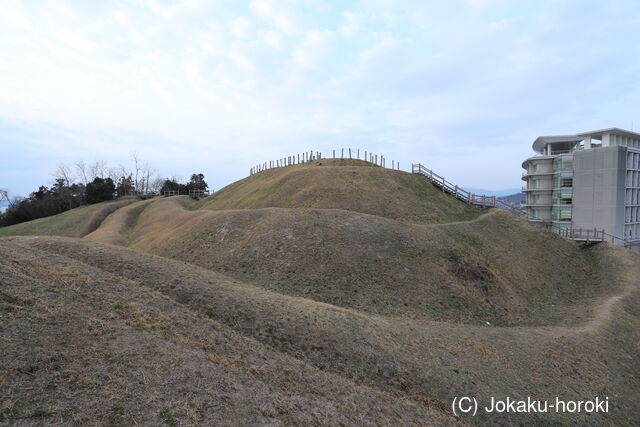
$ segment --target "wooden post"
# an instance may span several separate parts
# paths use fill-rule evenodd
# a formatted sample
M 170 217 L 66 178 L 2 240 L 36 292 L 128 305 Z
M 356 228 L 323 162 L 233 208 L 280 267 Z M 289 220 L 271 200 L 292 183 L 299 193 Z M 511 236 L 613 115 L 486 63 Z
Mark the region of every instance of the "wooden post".
M 378 160 L 378 156 L 376 153 L 375 158 L 375 164 L 377 165 Z
M 344 157 L 344 148 L 342 148 L 341 151 L 341 158 L 343 161 Z
M 314 158 L 313 154 L 313 150 L 310 151 L 310 157 L 312 161 Z
M 395 162 L 392 158 L 392 169 L 395 169 Z
M 400 170 L 400 164 L 398 161 L 397 166 L 397 170 Z
M 364 154 L 364 158 L 365 162 L 366 162 L 368 158 L 367 157 L 367 152 L 365 149 Z
M 358 147 L 357 152 L 357 158 L 359 161 L 359 156 L 360 150 Z
M 350 146 L 348 150 L 349 152 L 349 159 L 351 159 L 351 150 Z
M 442 187 L 444 193 L 445 191 L 445 179 L 446 178 L 442 177 Z
M 333 159 L 335 159 L 335 149 L 333 149 Z

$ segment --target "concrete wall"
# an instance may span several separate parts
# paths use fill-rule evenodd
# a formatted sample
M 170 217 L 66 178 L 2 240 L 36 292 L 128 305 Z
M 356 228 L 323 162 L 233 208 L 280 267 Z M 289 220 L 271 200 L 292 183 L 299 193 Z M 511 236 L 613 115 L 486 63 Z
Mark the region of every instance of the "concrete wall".
M 604 229 L 608 233 L 622 238 L 624 231 L 624 206 L 626 162 L 626 147 L 616 146 L 577 151 L 574 156 L 573 199 L 572 228 L 591 228 Z
M 531 174 L 540 173 L 553 173 L 553 159 L 538 159 L 532 158 L 529 162 L 527 166 L 527 172 Z

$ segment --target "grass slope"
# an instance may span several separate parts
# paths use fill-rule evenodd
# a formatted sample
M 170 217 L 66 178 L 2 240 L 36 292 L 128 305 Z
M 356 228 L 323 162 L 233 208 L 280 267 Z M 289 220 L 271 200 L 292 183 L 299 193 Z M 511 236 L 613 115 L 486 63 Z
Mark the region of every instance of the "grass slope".
M 568 321 L 573 318 L 565 312 L 583 301 L 599 297 L 616 288 L 608 280 L 608 273 L 615 266 L 604 266 L 587 250 L 582 250 L 579 245 L 540 230 L 513 215 L 497 210 L 490 211 L 472 221 L 431 225 L 409 224 L 385 218 L 342 210 L 270 208 L 222 211 L 188 210 L 175 198 L 133 204 L 114 213 L 87 239 L 104 243 L 125 245 L 137 250 L 180 260 L 208 268 L 270 290 L 376 314 L 389 316 L 480 324 L 517 325 L 540 325 L 560 319 Z
M 184 197 L 149 200 L 92 212 L 72 211 L 46 222 L 2 230 L 6 233 L 66 234 L 84 239 L 52 237 L 7 237 L 0 240 L 0 337 L 5 344 L 1 367 L 3 422 L 16 423 L 34 416 L 33 421 L 116 424 L 149 423 L 219 424 L 232 420 L 240 424 L 455 424 L 449 405 L 454 396 L 473 395 L 486 402 L 490 396 L 579 399 L 608 396 L 614 408 L 609 414 L 484 415 L 462 422 L 550 425 L 562 423 L 601 425 L 631 425 L 640 411 L 640 387 L 639 254 L 605 244 L 587 248 L 545 232 L 505 212 L 492 210 L 482 213 L 442 193 L 417 176 L 339 160 L 267 171 L 233 184 L 197 204 Z
M 412 222 L 431 223 L 473 219 L 479 215 L 476 209 L 444 194 L 420 176 L 404 172 L 374 167 L 363 161 L 351 160 L 323 160 L 318 162 L 264 171 L 234 183 L 222 189 L 200 203 L 200 208 L 216 210 L 266 208 L 264 207 L 341 209 Z
M 391 393 L 360 384 L 278 351 L 207 314 L 203 306 L 188 304 L 185 293 L 172 297 L 159 283 L 164 282 L 175 288 L 177 281 L 203 273 L 184 266 L 161 279 L 149 276 L 145 283 L 122 274 L 123 270 L 147 275 L 158 266 L 163 274 L 176 268 L 176 263 L 112 248 L 67 241 L 24 237 L 0 240 L 0 303 L 2 354 L 0 368 L 0 424 L 120 425 L 261 425 L 278 423 L 304 425 L 389 424 L 451 423 L 451 416 L 413 402 L 399 400 Z M 201 289 L 208 305 L 212 290 L 232 288 L 236 285 L 224 277 L 204 273 L 211 284 L 194 288 L 193 298 Z M 185 291 L 195 284 L 189 281 Z
M 60 214 L 6 227 L 0 227 L 0 237 L 15 235 L 53 235 L 73 237 L 82 237 L 98 228 L 102 222 L 109 214 L 122 207 L 134 202 L 137 199 L 125 199 L 123 200 L 113 201 L 84 206 L 64 212 Z
M 3 340 L 10 352 L 3 365 L 3 415 L 8 422 L 25 417 L 44 417 L 67 422 L 107 421 L 152 423 L 169 416 L 181 423 L 233 422 L 255 424 L 279 423 L 352 424 L 454 424 L 448 407 L 453 396 L 472 395 L 487 403 L 490 396 L 532 396 L 545 399 L 579 399 L 607 395 L 615 407 L 609 414 L 481 414 L 470 422 L 500 424 L 549 424 L 632 425 L 640 407 L 636 397 L 640 389 L 636 343 L 640 340 L 638 272 L 638 257 L 624 250 L 607 247 L 594 248 L 604 263 L 625 265 L 625 273 L 614 278 L 621 288 L 586 311 L 579 324 L 536 327 L 496 328 L 390 318 L 268 291 L 189 264 L 87 241 L 59 238 L 16 237 L 0 240 L 0 270 L 4 279 L 2 292 Z M 43 392 L 54 387 L 57 393 Z

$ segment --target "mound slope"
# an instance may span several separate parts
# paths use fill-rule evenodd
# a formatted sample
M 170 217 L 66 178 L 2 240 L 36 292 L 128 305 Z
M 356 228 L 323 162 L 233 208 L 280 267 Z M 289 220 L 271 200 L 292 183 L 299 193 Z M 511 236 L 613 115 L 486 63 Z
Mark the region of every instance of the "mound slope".
M 581 323 L 569 328 L 563 326 L 494 328 L 388 318 L 268 291 L 198 267 L 121 248 L 72 239 L 21 237 L 0 240 L 0 267 L 5 280 L 2 293 L 3 341 L 9 344 L 11 362 L 3 373 L 12 398 L 3 410 L 6 419 L 50 413 L 62 420 L 116 419 L 154 422 L 166 408 L 179 420 L 189 422 L 239 420 L 251 423 L 279 422 L 449 424 L 456 422 L 447 411 L 452 398 L 465 392 L 487 402 L 489 397 L 530 395 L 545 398 L 577 399 L 595 395 L 607 395 L 617 408 L 608 414 L 579 414 L 481 415 L 472 422 L 527 423 L 631 424 L 640 406 L 635 397 L 640 389 L 636 343 L 640 337 L 637 305 L 640 300 L 633 274 L 618 278 L 624 290 L 590 312 Z M 596 248 L 607 262 L 636 263 L 622 249 Z M 64 343 L 77 340 L 72 356 Z M 53 385 L 58 388 L 56 394 L 40 392 Z M 78 391 L 86 390 L 86 399 L 78 401 Z M 114 416 L 112 403 L 124 407 Z M 88 393 L 100 384 L 104 393 Z M 140 395 L 140 388 L 154 391 Z
M 479 212 L 437 191 L 418 176 L 358 164 L 329 162 L 263 172 L 229 186 L 210 198 L 195 204 L 185 197 L 148 200 L 93 212 L 71 211 L 48 222 L 4 229 L 4 234 L 35 232 L 85 237 L 81 239 L 54 237 L 9 237 L 0 239 L 0 334 L 9 349 L 0 366 L 4 389 L 0 416 L 11 422 L 35 416 L 62 422 L 147 423 L 175 419 L 194 424 L 237 422 L 248 424 L 454 424 L 449 408 L 454 396 L 471 395 L 487 402 L 490 396 L 579 399 L 608 396 L 616 409 L 607 414 L 577 414 L 481 415 L 470 422 L 513 424 L 632 424 L 640 411 L 637 345 L 640 339 L 639 255 L 605 244 L 587 248 L 542 231 L 503 211 Z
M 438 225 L 410 224 L 380 217 L 335 209 L 291 209 L 275 208 L 215 211 L 185 209 L 176 198 L 136 203 L 121 209 L 109 217 L 102 227 L 85 238 L 97 242 L 125 245 L 134 249 L 180 260 L 214 270 L 270 290 L 376 314 L 400 317 L 481 324 L 516 325 L 538 325 L 572 321 L 571 308 L 587 300 L 601 297 L 615 290 L 610 277 L 616 269 L 614 265 L 605 266 L 588 250 L 582 250 L 577 244 L 540 231 L 510 214 L 498 210 L 490 211 L 472 221 Z
M 100 203 L 81 207 L 64 212 L 60 214 L 6 227 L 0 227 L 0 237 L 11 235 L 52 235 L 74 237 L 82 237 L 92 232 L 97 229 L 105 218 L 118 209 L 136 201 L 136 199 L 132 198 Z
M 37 238 L 0 240 L 0 301 L 2 353 L 0 423 L 45 423 L 83 425 L 183 424 L 198 425 L 293 423 L 303 425 L 319 424 L 400 423 L 443 422 L 452 418 L 440 411 L 411 402 L 398 400 L 390 393 L 359 384 L 273 349 L 235 330 L 205 312 L 222 308 L 221 300 L 212 305 L 212 293 L 238 285 L 220 276 L 180 268 L 162 279 L 148 274 L 157 268 L 164 273 L 178 267 L 175 263 L 93 244 Z M 207 280 L 206 285 L 197 287 L 189 278 L 174 299 L 168 291 L 193 274 Z M 200 306 L 189 303 L 189 298 L 198 299 L 200 290 L 206 304 Z M 218 295 L 232 299 L 235 293 L 222 291 Z M 118 274 L 124 265 L 132 276 Z M 148 277 L 144 281 L 133 278 L 141 273 Z M 158 288 L 159 281 L 170 284 L 168 288 Z
M 236 182 L 222 189 L 202 202 L 201 208 L 214 210 L 251 209 L 271 207 L 298 208 L 340 209 L 400 220 L 423 223 L 434 223 L 473 219 L 480 214 L 477 210 L 446 195 L 430 184 L 422 177 L 404 172 L 374 167 L 363 161 L 329 159 L 311 163 L 264 171 Z

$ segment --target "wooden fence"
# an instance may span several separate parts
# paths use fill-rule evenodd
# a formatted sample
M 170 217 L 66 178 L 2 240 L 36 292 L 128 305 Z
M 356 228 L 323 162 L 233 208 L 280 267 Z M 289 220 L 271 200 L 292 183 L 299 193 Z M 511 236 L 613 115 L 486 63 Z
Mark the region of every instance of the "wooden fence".
M 291 166 L 329 158 L 334 159 L 349 159 L 362 160 L 371 164 L 371 166 L 378 166 L 386 168 L 388 159 L 384 156 L 372 153 L 364 150 L 347 148 L 342 148 L 338 151 L 334 149 L 331 157 L 323 157 L 323 153 L 311 151 L 285 157 L 279 159 L 266 162 L 256 165 L 250 169 L 250 175 L 256 174 L 265 170 Z M 400 169 L 400 162 L 391 159 L 391 169 Z

